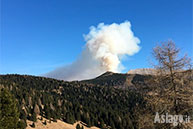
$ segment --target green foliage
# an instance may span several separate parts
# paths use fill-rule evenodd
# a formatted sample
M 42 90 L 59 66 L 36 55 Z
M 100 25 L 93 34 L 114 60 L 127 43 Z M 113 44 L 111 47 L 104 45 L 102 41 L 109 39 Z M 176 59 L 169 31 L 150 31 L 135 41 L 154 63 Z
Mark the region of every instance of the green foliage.
M 76 126 L 76 129 L 81 129 L 80 125 L 78 123 Z
M 47 121 L 46 120 L 42 123 L 45 125 L 47 125 Z
M 33 122 L 31 126 L 33 128 L 35 128 L 35 123 Z
M 4 88 L 3 87 L 0 91 L 0 128 L 3 129 L 15 129 L 17 128 L 17 124 L 19 120 L 19 113 L 16 105 L 16 101 L 8 90 Z
M 18 124 L 17 129 L 25 129 L 27 127 L 27 123 L 23 120 L 19 121 Z
M 7 75 L 3 76 L 0 76 L 0 84 L 9 89 L 17 99 L 19 104 L 20 118 L 25 121 L 28 115 L 27 119 L 35 122 L 38 111 L 42 117 L 43 116 L 51 120 L 61 119 L 66 122 L 72 124 L 77 121 L 81 121 L 85 123 L 89 127 L 94 126 L 107 128 L 105 127 L 110 126 L 113 128 L 118 128 L 120 127 L 125 129 L 133 127 L 133 128 L 137 128 L 137 124 L 130 124 L 135 122 L 137 118 L 134 114 L 135 114 L 135 107 L 144 107 L 145 103 L 143 97 L 138 93 L 128 90 L 124 90 L 112 87 L 105 86 L 96 84 L 97 85 L 84 82 L 72 82 L 58 81 L 58 80 L 39 77 L 30 76 L 12 75 Z M 120 118 L 121 120 L 126 119 L 130 121 L 121 122 L 116 121 Z M 121 75 L 119 75 L 114 78 L 121 78 Z M 126 127 L 129 123 L 130 127 Z
M 37 118 L 35 117 L 37 117 L 35 113 L 33 111 L 32 117 L 31 115 L 32 118 L 30 119 L 34 122 L 38 121 L 37 120 Z

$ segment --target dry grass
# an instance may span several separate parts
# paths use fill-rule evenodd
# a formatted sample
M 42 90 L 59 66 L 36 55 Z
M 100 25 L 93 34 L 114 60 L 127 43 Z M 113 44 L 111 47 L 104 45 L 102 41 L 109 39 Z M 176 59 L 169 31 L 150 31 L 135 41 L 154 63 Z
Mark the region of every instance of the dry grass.
M 40 120 L 40 116 L 39 115 L 36 123 L 35 121 L 35 128 L 33 128 L 29 125 L 33 125 L 31 124 L 34 122 L 27 120 L 27 125 L 28 125 L 26 129 L 76 129 L 76 125 L 79 124 L 81 125 L 79 126 L 84 126 L 84 129 L 100 129 L 96 127 L 93 127 L 89 128 L 83 125 L 84 123 L 79 121 L 79 122 L 74 123 L 73 125 L 71 124 L 69 124 L 60 120 L 56 120 L 58 121 L 56 122 L 51 121 L 51 124 L 50 121 L 51 120 L 48 120 L 44 118 L 42 119 L 44 120 Z M 46 120 L 47 124 L 45 124 L 47 125 L 43 124 Z

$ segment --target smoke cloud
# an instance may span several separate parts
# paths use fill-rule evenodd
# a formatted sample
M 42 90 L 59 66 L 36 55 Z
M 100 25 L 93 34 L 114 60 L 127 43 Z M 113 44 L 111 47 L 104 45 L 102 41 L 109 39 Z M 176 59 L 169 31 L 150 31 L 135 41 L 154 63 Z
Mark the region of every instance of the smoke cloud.
M 131 56 L 138 52 L 140 49 L 139 45 L 140 41 L 137 37 L 135 37 L 131 29 L 131 25 L 129 21 L 127 21 L 120 24 L 112 23 L 114 24 L 108 25 L 103 24 L 105 23 L 100 23 L 97 27 L 91 26 L 90 28 L 90 32 L 86 35 L 84 35 L 85 40 L 86 44 L 81 54 L 76 61 L 69 65 L 58 68 L 46 74 L 45 76 L 48 77 L 64 80 L 70 81 L 75 80 L 81 80 L 93 78 L 107 71 L 117 72 L 121 72 L 124 68 L 121 62 L 122 57 L 126 55 Z

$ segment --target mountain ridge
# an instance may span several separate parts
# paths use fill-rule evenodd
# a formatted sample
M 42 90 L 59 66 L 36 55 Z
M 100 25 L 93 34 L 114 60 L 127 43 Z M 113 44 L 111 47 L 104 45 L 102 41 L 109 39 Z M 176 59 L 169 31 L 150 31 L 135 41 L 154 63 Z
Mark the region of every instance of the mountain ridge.
M 127 74 L 136 74 L 149 75 L 155 75 L 157 72 L 157 70 L 152 68 L 140 68 L 136 69 L 132 69 L 127 72 Z

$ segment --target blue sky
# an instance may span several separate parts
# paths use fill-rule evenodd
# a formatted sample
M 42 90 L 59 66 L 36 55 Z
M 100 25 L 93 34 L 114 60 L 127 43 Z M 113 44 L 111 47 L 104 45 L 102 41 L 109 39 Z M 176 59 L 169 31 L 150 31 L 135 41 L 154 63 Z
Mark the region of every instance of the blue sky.
M 131 22 L 133 32 L 141 41 L 140 46 L 142 47 L 141 51 L 133 56 L 127 58 L 123 63 L 126 68 L 125 71 L 136 68 L 150 67 L 148 60 L 151 59 L 151 50 L 158 42 L 170 39 L 174 40 L 179 48 L 192 57 L 193 48 L 192 31 L 192 0 L 1 0 L 1 17 L 0 68 L 0 74 L 14 73 L 23 74 L 39 75 L 50 71 L 61 65 L 69 64 L 77 59 L 78 56 L 81 52 L 85 43 L 84 41 L 83 34 L 87 34 L 89 31 L 89 27 L 93 25 L 95 26 L 102 21 L 106 24 L 116 23 L 120 23 L 126 20 Z

